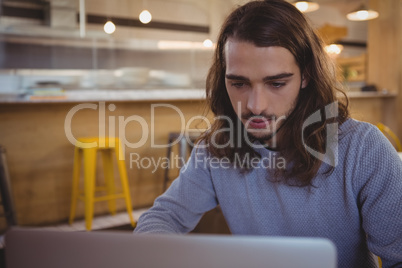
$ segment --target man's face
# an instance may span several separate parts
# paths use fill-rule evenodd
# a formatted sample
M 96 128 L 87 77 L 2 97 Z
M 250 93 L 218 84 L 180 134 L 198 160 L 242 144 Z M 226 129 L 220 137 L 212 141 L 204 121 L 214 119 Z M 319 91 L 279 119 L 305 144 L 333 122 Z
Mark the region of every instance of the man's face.
M 237 115 L 241 120 L 247 131 L 250 136 L 268 143 L 270 139 L 294 108 L 299 92 L 300 88 L 304 88 L 307 84 L 306 80 L 302 80 L 299 67 L 290 51 L 282 47 L 270 46 L 272 47 L 258 47 L 251 43 L 229 39 L 226 44 L 225 49 L 226 72 L 225 77 L 226 88 L 232 105 Z

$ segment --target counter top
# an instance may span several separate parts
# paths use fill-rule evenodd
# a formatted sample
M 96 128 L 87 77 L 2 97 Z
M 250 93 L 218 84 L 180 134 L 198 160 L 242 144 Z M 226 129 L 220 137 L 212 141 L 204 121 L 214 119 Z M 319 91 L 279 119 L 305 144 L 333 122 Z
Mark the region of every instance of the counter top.
M 125 90 L 117 89 L 96 89 L 84 90 L 79 89 L 75 90 L 66 90 L 63 95 L 53 96 L 36 96 L 12 94 L 0 94 L 0 103 L 6 104 L 9 103 L 57 103 L 80 102 L 95 102 L 102 101 L 125 102 L 130 102 L 153 101 L 157 102 L 162 101 L 176 101 L 199 100 L 205 100 L 205 89 L 129 89 Z M 398 93 L 390 92 L 357 92 L 351 91 L 346 93 L 350 99 L 362 98 L 389 98 L 396 97 Z
M 365 92 L 359 91 L 347 91 L 346 93 L 348 97 L 349 98 L 353 99 L 360 98 L 383 98 L 396 97 L 398 93 L 386 91 L 369 91 Z
M 174 101 L 197 100 L 204 100 L 206 96 L 205 93 L 205 89 L 143 89 L 121 90 L 104 89 L 100 90 L 94 90 L 66 90 L 64 95 L 50 96 L 35 96 L 11 94 L 0 94 L 0 103 L 50 103 L 76 102 L 87 102 L 110 101 L 134 101 L 132 102 L 141 101 Z

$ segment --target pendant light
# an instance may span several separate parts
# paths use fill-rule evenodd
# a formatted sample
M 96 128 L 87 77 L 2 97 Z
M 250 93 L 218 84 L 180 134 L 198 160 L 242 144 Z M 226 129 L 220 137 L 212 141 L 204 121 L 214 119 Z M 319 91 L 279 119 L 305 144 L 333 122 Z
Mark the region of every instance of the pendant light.
M 115 24 L 110 20 L 109 20 L 105 23 L 104 28 L 104 30 L 107 34 L 111 34 L 115 32 L 116 28 Z
M 152 20 L 152 16 L 150 12 L 146 9 L 145 8 L 145 0 L 143 0 L 143 4 L 144 10 L 140 13 L 139 18 L 140 22 L 144 23 L 142 24 L 146 24 L 148 23 Z
M 213 46 L 213 42 L 209 39 L 205 39 L 203 42 L 203 46 L 206 48 L 212 48 Z
M 363 5 L 357 10 L 347 14 L 347 19 L 351 20 L 352 21 L 365 21 L 377 18 L 379 15 L 380 14 L 376 11 L 368 9 L 365 5 Z
M 139 16 L 139 20 L 144 24 L 145 24 L 149 23 L 152 19 L 152 17 L 151 13 L 147 10 L 143 10 L 140 14 Z
M 311 1 L 298 1 L 294 3 L 294 5 L 297 9 L 303 13 L 306 13 L 314 11 L 319 9 L 319 4 Z
M 332 44 L 325 46 L 324 50 L 325 48 L 326 53 L 332 57 L 336 57 L 342 52 L 343 48 L 343 46 L 338 44 Z
M 115 32 L 116 28 L 115 24 L 112 21 L 110 17 L 110 3 L 108 2 L 106 2 L 106 7 L 108 11 L 106 15 L 106 23 L 104 25 L 104 32 L 108 34 L 113 34 Z

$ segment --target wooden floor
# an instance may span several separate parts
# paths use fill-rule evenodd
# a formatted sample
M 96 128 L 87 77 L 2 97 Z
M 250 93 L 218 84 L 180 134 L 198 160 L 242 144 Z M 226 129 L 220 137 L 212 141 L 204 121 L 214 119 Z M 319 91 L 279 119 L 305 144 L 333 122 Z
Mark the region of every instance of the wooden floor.
M 219 207 L 217 207 L 206 213 L 205 213 L 198 224 L 192 232 L 195 233 L 224 234 L 230 234 L 230 231 Z M 132 231 L 135 229 L 131 227 L 127 212 L 122 212 L 115 215 L 110 215 L 100 216 L 94 217 L 92 227 L 92 231 L 113 230 L 117 230 Z M 40 227 L 40 228 L 48 230 L 69 231 L 85 231 L 85 220 L 81 220 L 79 221 L 75 221 L 72 225 L 64 224 L 52 226 Z M 134 219 L 136 220 L 149 208 L 145 208 L 141 209 L 135 210 L 134 209 L 133 214 Z
M 193 233 L 216 234 L 231 234 L 219 206 L 204 214 L 200 221 L 192 232 Z M 131 225 L 127 212 L 121 212 L 114 215 L 97 216 L 93 218 L 92 231 L 122 231 L 131 232 L 135 229 Z M 78 231 L 85 231 L 85 219 L 77 220 L 71 225 L 67 223 L 56 225 L 37 227 L 33 227 L 44 230 L 63 231 L 67 232 Z M 136 221 L 149 208 L 141 208 L 143 209 L 133 210 L 133 216 Z M 0 249 L 4 248 L 4 238 L 3 234 L 0 234 Z M 29 228 L 29 226 L 23 226 Z

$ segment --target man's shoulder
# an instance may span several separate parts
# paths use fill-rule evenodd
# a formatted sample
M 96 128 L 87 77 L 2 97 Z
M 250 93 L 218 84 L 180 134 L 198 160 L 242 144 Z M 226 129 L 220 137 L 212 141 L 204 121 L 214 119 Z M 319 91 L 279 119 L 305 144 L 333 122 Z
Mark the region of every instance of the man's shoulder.
M 339 126 L 339 132 L 340 137 L 346 138 L 347 137 L 351 138 L 355 137 L 360 139 L 366 136 L 375 135 L 377 134 L 375 133 L 380 133 L 380 130 L 374 125 L 370 123 L 361 121 L 355 119 L 349 118 Z
M 375 125 L 367 122 L 363 122 L 355 119 L 347 119 L 339 128 L 339 144 L 343 149 L 347 151 L 354 150 L 372 150 L 375 148 L 383 150 L 388 147 L 392 147 L 388 140 Z
M 353 132 L 366 131 L 377 127 L 368 122 L 360 121 L 356 119 L 350 118 L 347 119 L 347 120 L 340 125 L 340 130 L 345 131 L 351 131 Z
M 192 152 L 196 154 L 207 155 L 211 154 L 210 153 L 209 149 L 209 145 L 205 140 L 201 140 L 194 144 L 194 145 L 192 149 Z

